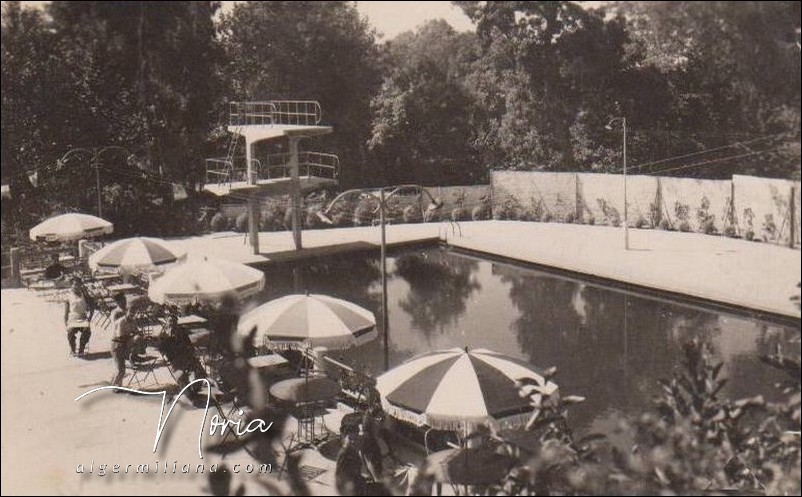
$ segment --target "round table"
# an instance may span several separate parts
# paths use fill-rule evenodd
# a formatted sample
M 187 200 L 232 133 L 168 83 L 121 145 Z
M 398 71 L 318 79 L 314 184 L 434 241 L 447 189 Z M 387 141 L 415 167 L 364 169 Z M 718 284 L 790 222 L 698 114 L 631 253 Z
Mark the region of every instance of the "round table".
M 295 378 L 278 382 L 271 386 L 269 390 L 271 396 L 280 401 L 288 404 L 296 408 L 295 415 L 298 421 L 297 443 L 296 447 L 314 445 L 316 437 L 315 427 L 317 407 L 321 404 L 336 397 L 341 391 L 340 386 L 331 379 L 323 377 Z
M 341 390 L 338 384 L 334 381 L 325 377 L 313 377 L 309 378 L 295 378 L 278 382 L 271 386 L 269 391 L 272 396 L 281 401 L 296 405 L 301 404 L 325 402 L 332 399 L 338 395 Z

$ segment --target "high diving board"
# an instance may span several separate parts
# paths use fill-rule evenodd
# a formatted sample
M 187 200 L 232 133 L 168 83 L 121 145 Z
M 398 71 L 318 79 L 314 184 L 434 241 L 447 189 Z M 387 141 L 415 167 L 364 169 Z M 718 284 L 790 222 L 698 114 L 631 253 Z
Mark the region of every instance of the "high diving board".
M 292 192 L 291 177 L 284 177 L 282 178 L 262 179 L 251 185 L 245 181 L 235 181 L 228 183 L 208 183 L 204 185 L 204 189 L 217 196 L 223 196 L 233 194 L 241 194 L 251 196 L 264 197 L 276 195 L 286 195 Z M 327 178 L 315 176 L 299 176 L 299 180 L 301 193 L 307 193 L 319 189 L 338 186 L 338 182 L 336 178 Z
M 326 135 L 333 132 L 333 127 L 329 126 L 309 125 L 264 124 L 259 125 L 230 125 L 226 128 L 229 132 L 240 135 L 245 137 L 247 143 L 251 143 L 284 137 L 296 137 L 300 138 Z

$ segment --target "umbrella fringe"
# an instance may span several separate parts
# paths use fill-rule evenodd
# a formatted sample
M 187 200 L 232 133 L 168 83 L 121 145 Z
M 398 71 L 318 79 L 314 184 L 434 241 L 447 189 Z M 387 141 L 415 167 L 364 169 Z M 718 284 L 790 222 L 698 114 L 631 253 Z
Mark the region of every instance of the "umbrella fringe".
M 359 336 L 345 335 L 334 337 L 321 337 L 313 339 L 301 340 L 296 341 L 290 340 L 283 341 L 279 340 L 274 341 L 269 339 L 264 341 L 263 346 L 270 349 L 287 350 L 304 350 L 308 348 L 337 350 L 350 348 L 356 346 L 362 345 L 375 339 L 377 335 L 375 328 L 369 332 Z
M 382 396 L 381 403 L 384 411 L 393 418 L 419 427 L 428 426 L 434 429 L 448 431 L 471 431 L 482 426 L 491 428 L 495 430 L 519 428 L 526 425 L 531 416 L 531 412 L 519 413 L 499 419 L 492 418 L 470 419 L 459 416 L 432 416 L 425 413 L 417 413 L 390 403 Z

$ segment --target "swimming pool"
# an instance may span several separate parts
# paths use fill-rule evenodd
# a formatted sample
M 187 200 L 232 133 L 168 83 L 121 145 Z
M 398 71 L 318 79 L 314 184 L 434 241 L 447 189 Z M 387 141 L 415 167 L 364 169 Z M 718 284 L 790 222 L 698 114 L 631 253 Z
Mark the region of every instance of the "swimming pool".
M 440 247 L 395 250 L 388 259 L 389 364 L 390 368 L 417 354 L 433 350 L 456 347 L 486 348 L 525 360 L 543 368 L 555 366 L 559 369 L 555 379 L 564 394 L 582 395 L 588 400 L 571 410 L 571 423 L 577 430 L 610 432 L 619 414 L 639 414 L 650 408 L 659 389 L 658 379 L 669 378 L 681 362 L 681 344 L 697 336 L 712 342 L 718 356 L 725 361 L 724 373 L 729 379 L 723 395 L 736 398 L 762 394 L 768 398 L 775 397 L 774 383 L 785 379 L 783 374 L 759 362 L 759 354 L 771 351 L 778 343 L 793 353 L 799 354 L 799 331 L 795 328 L 603 286 L 531 268 L 480 259 Z M 298 263 L 277 264 L 266 268 L 267 286 L 261 300 L 266 301 L 291 293 L 322 293 L 349 300 L 373 311 L 381 323 L 381 278 L 378 254 L 353 253 Z M 351 350 L 331 352 L 331 356 L 376 375 L 384 370 L 383 334 L 379 329 L 379 339 Z

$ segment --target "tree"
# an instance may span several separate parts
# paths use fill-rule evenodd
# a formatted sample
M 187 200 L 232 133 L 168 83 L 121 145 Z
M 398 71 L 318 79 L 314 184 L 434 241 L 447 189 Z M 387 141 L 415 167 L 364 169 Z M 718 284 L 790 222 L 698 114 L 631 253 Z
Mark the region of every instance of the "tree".
M 617 162 L 618 138 L 603 129 L 610 117 L 642 109 L 659 112 L 661 105 L 640 105 L 643 98 L 642 90 L 648 82 L 652 91 L 660 95 L 660 87 L 636 70 L 635 60 L 626 59 L 624 49 L 627 37 L 623 18 L 605 19 L 599 12 L 586 10 L 574 2 L 457 2 L 477 25 L 477 33 L 483 46 L 483 60 L 479 62 L 470 78 L 471 86 L 486 114 L 478 135 L 482 137 L 485 156 L 499 167 L 523 169 L 568 170 L 608 167 Z
M 799 170 L 790 166 L 799 165 L 800 87 L 800 2 L 620 2 L 607 7 L 626 16 L 632 41 L 628 49 L 642 53 L 642 64 L 658 72 L 668 83 L 671 111 L 664 121 L 663 131 L 653 137 L 667 145 L 663 156 L 679 155 L 742 141 L 750 143 L 702 158 L 715 161 L 704 167 L 683 168 L 671 173 L 687 176 L 728 177 L 734 173 L 798 178 Z M 718 159 L 761 151 L 761 153 L 728 161 Z M 702 162 L 697 157 L 690 162 Z
M 216 118 L 214 114 L 219 104 L 218 56 L 213 18 L 218 8 L 218 2 L 53 2 L 50 9 L 59 44 L 57 50 L 67 65 L 74 95 L 64 115 L 73 117 L 78 135 L 72 145 L 95 146 L 111 143 L 123 145 L 139 152 L 142 168 L 171 178 L 177 178 L 191 187 L 200 179 L 207 137 Z
M 465 80 L 478 49 L 475 35 L 468 33 L 456 33 L 443 19 L 429 22 L 415 32 L 404 33 L 383 47 L 383 62 L 385 78 L 380 91 L 372 103 L 374 114 L 371 137 L 369 144 L 378 164 L 382 164 L 385 182 L 393 183 L 416 182 L 430 185 L 474 183 L 485 178 L 476 155 L 473 116 L 475 104 L 465 85 Z
M 14 195 L 23 192 L 31 188 L 26 172 L 35 170 L 38 164 L 53 157 L 68 131 L 52 118 L 52 105 L 64 92 L 61 64 L 51 49 L 54 40 L 41 11 L 22 7 L 20 2 L 4 2 L 2 16 L 2 119 L 0 123 L 3 138 L 0 144 L 3 182 L 9 181 Z
M 228 80 L 230 100 L 318 100 L 322 106 L 324 124 L 333 125 L 335 132 L 314 144 L 326 151 L 329 146 L 338 154 L 343 165 L 341 183 L 345 186 L 352 185 L 369 175 L 366 169 L 366 144 L 369 135 L 370 117 L 370 100 L 380 82 L 374 33 L 352 4 L 345 2 L 281 2 L 245 2 L 236 4 L 230 14 L 224 16 L 221 22 L 222 41 L 226 58 L 224 73 Z

